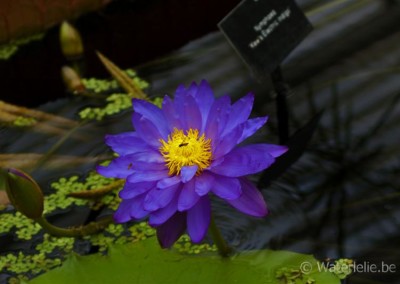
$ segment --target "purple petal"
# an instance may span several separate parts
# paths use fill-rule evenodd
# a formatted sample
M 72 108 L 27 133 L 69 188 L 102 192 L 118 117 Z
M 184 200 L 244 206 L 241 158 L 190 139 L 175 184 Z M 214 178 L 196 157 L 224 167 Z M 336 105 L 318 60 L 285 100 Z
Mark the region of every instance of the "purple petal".
M 214 179 L 213 175 L 206 171 L 205 171 L 195 178 L 195 189 L 196 193 L 200 196 L 204 196 L 205 195 L 210 191 L 214 184 Z
M 237 145 L 239 140 L 242 136 L 243 130 L 243 125 L 239 125 L 238 127 L 234 128 L 231 132 L 224 136 L 217 146 L 216 145 L 215 150 L 213 154 L 213 159 L 217 160 L 218 159 L 228 153 Z
M 138 220 L 143 218 L 147 216 L 150 213 L 144 209 L 143 205 L 145 196 L 146 196 L 146 193 L 143 194 L 138 196 L 130 200 L 130 216 L 134 219 Z
M 136 171 L 151 170 L 156 171 L 160 171 L 166 169 L 165 163 L 156 163 L 137 161 L 139 162 L 133 162 L 131 168 Z
M 120 203 L 118 208 L 114 214 L 113 217 L 116 223 L 122 223 L 130 221 L 133 218 L 130 216 L 131 200 L 131 199 L 127 200 L 122 200 L 122 202 Z
M 129 176 L 128 175 L 127 181 L 131 183 L 135 183 L 149 181 L 157 181 L 165 178 L 168 177 L 168 170 L 162 170 L 160 171 L 137 171 L 135 172 Z
M 264 199 L 262 195 L 256 187 L 250 181 L 245 178 L 241 178 L 240 181 L 242 188 L 243 193 L 238 199 L 232 200 L 228 200 L 228 203 L 240 211 L 246 214 L 257 217 L 262 217 L 267 215 L 268 211 Z
M 201 242 L 204 238 L 207 233 L 210 222 L 211 209 L 210 205 L 210 201 L 208 196 L 204 196 L 198 201 L 196 205 L 187 212 L 187 230 L 192 242 L 197 243 Z
M 224 130 L 221 134 L 223 136 L 228 133 L 233 129 L 247 120 L 251 112 L 254 100 L 254 94 L 250 93 L 240 99 L 232 105 L 231 110 L 229 114 L 228 122 Z
M 132 170 L 132 159 L 129 155 L 127 156 L 118 157 L 111 161 L 109 165 L 105 166 L 97 166 L 96 170 L 100 174 L 106 177 L 125 178 L 135 172 Z
M 178 211 L 184 211 L 190 209 L 198 201 L 200 197 L 195 191 L 195 180 L 193 179 L 186 183 L 185 183 L 179 197 L 178 204 Z
M 219 174 L 230 177 L 238 177 L 256 173 L 265 169 L 271 165 L 276 159 L 267 151 L 270 149 L 268 144 L 255 144 L 233 149 L 230 153 L 223 157 L 223 161 L 215 166 L 211 165 L 210 171 Z
M 162 156 L 158 151 L 151 150 L 146 152 L 133 154 L 132 159 L 132 168 L 136 171 L 151 170 L 155 171 L 160 170 L 167 170 L 168 168 L 166 167 L 165 160 Z
M 188 129 L 190 128 L 200 130 L 202 127 L 202 116 L 200 112 L 199 108 L 195 100 L 192 96 L 186 96 L 185 98 L 183 111 L 185 112 L 184 116 L 187 128 Z
M 140 138 L 136 132 L 128 132 L 124 133 L 115 135 L 106 135 L 105 140 L 106 144 L 111 147 L 113 151 L 121 155 L 131 154 L 133 153 L 146 151 L 150 149 L 147 143 Z
M 198 91 L 198 86 L 196 82 L 192 82 L 189 87 L 185 90 L 185 94 L 194 98 L 196 95 Z
M 230 96 L 223 96 L 214 101 L 209 112 L 205 129 L 205 133 L 207 138 L 211 138 L 213 145 L 218 143 L 219 134 L 221 129 L 222 129 L 224 124 L 225 124 L 229 114 L 230 104 Z
M 214 175 L 214 184 L 211 190 L 211 191 L 219 197 L 224 199 L 229 200 L 237 199 L 242 193 L 241 186 L 239 180 L 236 178 L 225 177 L 225 176 Z
M 179 176 L 171 176 L 173 177 L 168 177 L 161 180 L 157 183 L 157 187 L 161 189 L 169 187 L 181 182 L 181 177 Z
M 181 182 L 180 176 L 171 176 L 173 177 L 168 177 L 161 180 L 157 183 L 157 187 L 161 189 L 170 187 L 171 186 Z
M 244 140 L 252 135 L 267 122 L 268 118 L 269 117 L 257 117 L 259 118 L 250 119 L 243 123 L 244 127 L 242 137 L 239 139 L 238 143 L 242 142 Z
M 157 227 L 157 237 L 161 247 L 166 248 L 168 248 L 172 246 L 179 238 L 185 231 L 186 227 L 186 213 L 181 213 L 177 212 L 177 213 L 161 226 Z
M 183 97 L 186 95 L 187 91 L 184 85 L 182 84 L 180 84 L 177 88 L 174 95 L 174 102 L 175 100 L 182 101 L 183 101 Z
M 163 157 L 159 151 L 150 148 L 147 150 L 148 151 L 131 154 L 128 156 L 132 159 L 133 163 L 136 162 L 158 163 L 165 163 L 165 161 Z
M 170 132 L 172 132 L 174 128 L 181 129 L 182 129 L 182 125 L 180 120 L 179 117 L 179 113 L 176 112 L 174 107 L 173 102 L 169 97 L 170 96 L 165 96 L 162 105 L 162 110 L 166 119 Z
M 126 182 L 123 188 L 119 193 L 119 197 L 123 199 L 131 199 L 156 187 L 156 182 L 148 182 L 132 183 Z
M 197 164 L 192 166 L 185 166 L 181 168 L 181 179 L 183 183 L 185 183 L 191 180 L 195 175 L 198 168 Z
M 134 170 L 130 172 L 132 173 L 133 171 L 154 170 L 152 171 L 161 170 L 165 170 L 166 168 L 164 159 L 160 153 L 160 152 L 154 150 L 150 148 L 145 152 L 143 152 L 131 154 L 121 157 L 119 157 L 113 160 L 121 159 L 125 159 L 130 162 L 128 166 L 129 169 Z
M 150 226 L 158 226 L 164 223 L 173 215 L 177 212 L 177 205 L 179 194 L 181 190 L 181 185 L 175 192 L 175 194 L 170 202 L 165 207 L 161 208 L 160 209 L 150 213 L 149 222 Z
M 206 80 L 202 80 L 195 95 L 193 95 L 196 101 L 200 111 L 202 118 L 202 124 L 201 133 L 203 133 L 209 113 L 211 107 L 214 101 L 214 95 L 212 90 L 210 86 Z
M 182 131 L 183 130 L 188 130 L 186 118 L 186 114 L 184 110 L 185 105 L 184 105 L 186 97 L 188 96 L 185 87 L 181 84 L 177 89 L 175 93 L 173 104 L 175 114 L 179 116 Z
M 265 149 L 265 151 L 268 151 L 271 156 L 274 157 L 278 157 L 287 152 L 289 147 L 280 145 L 272 144 L 262 144 Z
M 166 205 L 170 203 L 172 199 L 175 195 L 179 187 L 180 189 L 180 184 L 176 184 L 172 186 L 171 187 L 162 189 L 154 188 L 148 192 L 144 200 L 144 209 L 148 211 L 155 211 L 161 208 L 164 208 Z
M 170 203 L 168 203 L 168 205 L 163 208 L 161 208 L 156 211 L 150 213 L 149 222 L 150 226 L 156 227 L 159 226 L 167 221 L 173 215 L 177 212 L 177 196 L 174 196 L 174 197 Z
M 141 138 L 149 145 L 157 149 L 161 146 L 160 140 L 161 138 L 165 140 L 167 139 L 167 136 L 162 136 L 155 125 L 149 120 L 138 113 L 134 112 L 132 116 L 132 122 L 136 131 Z
M 167 138 L 170 132 L 170 131 L 167 124 L 166 125 L 166 120 L 164 114 L 160 108 L 151 103 L 144 100 L 134 99 L 132 101 L 133 107 L 135 112 L 138 113 L 151 122 L 157 129 L 163 138 Z

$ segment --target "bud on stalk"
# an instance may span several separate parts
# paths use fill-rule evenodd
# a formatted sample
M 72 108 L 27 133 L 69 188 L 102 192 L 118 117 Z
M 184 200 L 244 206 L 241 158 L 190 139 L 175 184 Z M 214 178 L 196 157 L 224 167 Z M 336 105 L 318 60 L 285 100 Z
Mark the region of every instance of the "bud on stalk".
M 62 52 L 67 59 L 70 60 L 74 60 L 78 59 L 82 57 L 84 48 L 83 45 L 81 37 L 78 31 L 71 25 L 67 22 L 65 21 L 61 24 L 60 31 L 60 43 Z
M 33 219 L 37 219 L 41 217 L 43 213 L 44 198 L 41 190 L 38 184 L 27 174 L 19 170 L 9 168 L 11 169 L 0 169 L 0 183 L 5 189 L 7 193 L 9 199 L 15 208 L 17 210 L 27 217 Z

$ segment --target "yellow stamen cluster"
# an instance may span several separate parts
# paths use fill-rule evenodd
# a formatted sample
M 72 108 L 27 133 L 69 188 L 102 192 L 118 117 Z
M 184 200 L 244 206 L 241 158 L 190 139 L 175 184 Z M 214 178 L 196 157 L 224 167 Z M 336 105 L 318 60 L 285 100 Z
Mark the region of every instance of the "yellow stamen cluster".
M 206 139 L 203 133 L 200 137 L 198 129 L 190 129 L 184 133 L 184 131 L 175 128 L 173 132 L 168 136 L 168 140 L 167 142 L 162 139 L 160 141 L 162 145 L 159 150 L 163 157 L 169 170 L 169 175 L 176 175 L 180 174 L 181 168 L 185 166 L 189 166 L 198 165 L 197 173 L 198 174 L 210 165 L 212 156 L 211 149 L 211 139 Z

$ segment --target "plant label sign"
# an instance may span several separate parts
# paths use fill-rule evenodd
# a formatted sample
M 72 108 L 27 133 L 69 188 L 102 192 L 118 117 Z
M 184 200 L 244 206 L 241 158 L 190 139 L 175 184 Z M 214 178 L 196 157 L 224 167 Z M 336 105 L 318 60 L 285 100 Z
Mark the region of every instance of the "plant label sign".
M 288 55 L 305 37 L 312 30 L 312 26 L 303 13 L 293 0 L 242 0 L 218 25 L 219 27 L 230 43 L 258 78 L 262 80 L 280 65 L 280 64 Z

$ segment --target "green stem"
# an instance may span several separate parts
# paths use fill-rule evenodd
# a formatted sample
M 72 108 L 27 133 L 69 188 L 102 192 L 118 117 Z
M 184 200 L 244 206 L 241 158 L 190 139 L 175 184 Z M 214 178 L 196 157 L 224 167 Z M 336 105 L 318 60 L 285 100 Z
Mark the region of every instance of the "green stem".
M 211 216 L 210 225 L 209 229 L 213 240 L 218 249 L 219 254 L 223 257 L 228 257 L 232 251 L 232 249 L 228 246 L 218 228 L 216 225 L 215 221 L 213 216 Z
M 42 216 L 36 220 L 47 233 L 53 236 L 62 237 L 81 237 L 94 234 L 107 227 L 111 223 L 113 222 L 112 216 L 106 217 L 97 222 L 92 222 L 84 226 L 78 227 L 68 228 L 62 228 L 55 226 L 51 224 Z

